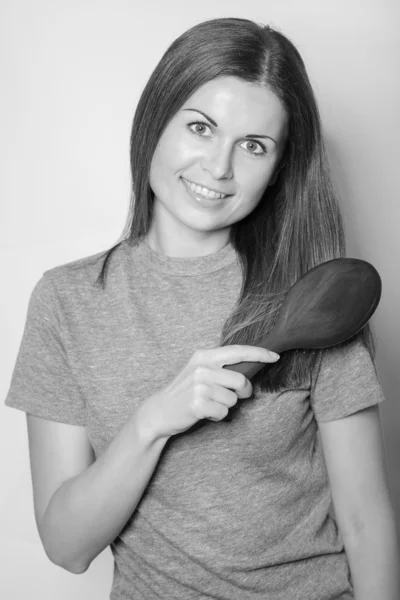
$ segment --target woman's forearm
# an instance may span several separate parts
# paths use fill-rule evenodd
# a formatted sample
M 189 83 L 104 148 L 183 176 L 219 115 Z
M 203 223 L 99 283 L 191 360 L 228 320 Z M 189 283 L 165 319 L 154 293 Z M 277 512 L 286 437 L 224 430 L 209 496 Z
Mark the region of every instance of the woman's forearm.
M 344 538 L 345 550 L 348 558 L 354 589 L 354 600 L 400 600 L 399 548 L 395 520 L 393 516 L 382 518 L 371 516 L 371 521 L 361 532 Z
M 51 561 L 73 573 L 82 573 L 88 568 L 93 559 L 105 549 L 119 534 L 134 511 L 153 473 L 168 438 L 157 438 L 139 423 L 134 413 L 103 454 L 88 468 L 78 475 L 66 481 L 52 496 L 43 519 L 41 530 L 41 537 L 45 551 Z

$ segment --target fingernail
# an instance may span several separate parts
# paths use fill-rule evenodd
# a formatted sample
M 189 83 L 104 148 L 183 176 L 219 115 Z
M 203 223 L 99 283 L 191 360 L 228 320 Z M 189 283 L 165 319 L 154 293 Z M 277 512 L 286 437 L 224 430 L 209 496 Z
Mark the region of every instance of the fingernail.
M 272 358 L 279 359 L 280 357 L 280 355 L 272 351 L 269 351 Z

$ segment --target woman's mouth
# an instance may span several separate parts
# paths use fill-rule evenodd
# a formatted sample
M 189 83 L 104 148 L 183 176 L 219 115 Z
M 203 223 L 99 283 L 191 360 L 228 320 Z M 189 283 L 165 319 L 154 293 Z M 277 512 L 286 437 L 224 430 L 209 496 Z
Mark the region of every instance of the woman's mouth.
M 206 188 L 197 185 L 182 177 L 181 178 L 185 187 L 191 198 L 195 200 L 197 204 L 207 207 L 216 207 L 220 206 L 226 202 L 226 199 L 232 195 L 224 195 L 211 191 Z
M 207 198 L 214 199 L 221 199 L 226 197 L 227 195 L 210 190 L 207 188 L 196 184 L 184 178 L 182 178 L 187 185 L 189 186 L 191 190 Z

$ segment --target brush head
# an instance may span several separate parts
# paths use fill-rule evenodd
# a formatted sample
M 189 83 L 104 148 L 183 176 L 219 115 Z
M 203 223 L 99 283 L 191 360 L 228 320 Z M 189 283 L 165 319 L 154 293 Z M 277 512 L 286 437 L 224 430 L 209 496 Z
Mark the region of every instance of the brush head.
M 315 349 L 329 347 L 340 343 L 353 336 L 364 327 L 378 306 L 381 295 L 381 279 L 376 269 L 368 261 L 352 258 L 341 258 L 325 262 L 311 269 L 292 286 L 282 304 L 273 332 L 280 335 L 279 351 L 298 348 Z
M 291 349 L 322 349 L 341 343 L 353 336 L 364 327 L 375 311 L 380 301 L 382 287 L 380 275 L 371 264 L 364 260 L 352 258 L 340 258 L 324 262 L 308 271 L 291 287 L 282 303 L 276 323 L 270 332 L 254 344 L 279 353 Z M 255 375 L 266 363 L 241 362 L 233 365 L 225 365 L 224 368 L 240 372 L 249 378 Z

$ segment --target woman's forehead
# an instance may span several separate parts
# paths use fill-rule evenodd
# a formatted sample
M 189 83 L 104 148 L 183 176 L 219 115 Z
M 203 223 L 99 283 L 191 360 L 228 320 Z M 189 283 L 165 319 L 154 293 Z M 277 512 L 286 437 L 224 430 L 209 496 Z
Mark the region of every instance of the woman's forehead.
M 217 124 L 221 129 L 229 128 L 247 135 L 251 134 L 270 135 L 272 128 L 277 136 L 285 129 L 287 119 L 287 113 L 282 103 L 276 95 L 266 86 L 245 81 L 235 77 L 219 77 L 202 85 L 182 105 L 181 110 L 185 116 L 191 113 L 185 111 L 194 109 L 203 112 Z

